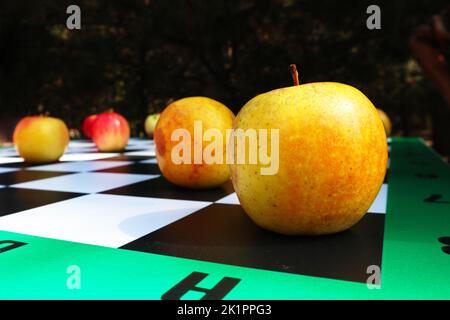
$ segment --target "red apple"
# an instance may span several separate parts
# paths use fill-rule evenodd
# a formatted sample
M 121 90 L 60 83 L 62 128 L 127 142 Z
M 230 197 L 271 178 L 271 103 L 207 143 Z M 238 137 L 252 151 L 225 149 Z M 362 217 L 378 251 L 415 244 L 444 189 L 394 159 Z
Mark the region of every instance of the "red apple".
M 45 116 L 30 116 L 22 119 L 16 126 L 13 139 L 19 154 L 28 162 L 33 163 L 48 163 L 57 161 L 63 154 L 69 142 L 69 130 L 63 121 L 59 119 Z
M 92 127 L 97 117 L 96 113 L 85 118 L 82 125 L 82 130 L 83 134 L 86 138 L 91 139 L 92 137 Z
M 130 132 L 129 126 L 127 120 L 119 114 L 115 112 L 106 112 L 97 116 L 97 118 L 92 127 L 92 138 L 97 147 L 98 150 L 102 152 L 114 152 L 123 150 L 128 143 Z

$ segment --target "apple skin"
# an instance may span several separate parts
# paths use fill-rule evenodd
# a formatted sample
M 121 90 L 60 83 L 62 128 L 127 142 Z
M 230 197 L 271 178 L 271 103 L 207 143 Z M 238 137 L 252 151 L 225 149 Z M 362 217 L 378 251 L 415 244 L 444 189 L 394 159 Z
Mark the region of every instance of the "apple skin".
M 58 161 L 65 151 L 68 145 L 70 139 L 69 135 L 69 131 L 65 123 L 61 120 L 56 118 L 44 116 L 28 116 L 19 121 L 14 131 L 13 140 L 17 150 L 21 157 L 30 163 L 49 163 Z
M 180 143 L 177 141 L 171 141 L 172 132 L 177 129 L 183 128 L 189 131 L 191 138 L 191 143 L 194 147 L 194 121 L 198 120 L 202 121 L 203 131 L 212 128 L 220 130 L 224 138 L 223 145 L 223 160 L 226 156 L 226 129 L 232 129 L 234 116 L 231 110 L 221 103 L 215 100 L 205 97 L 188 97 L 174 102 L 164 109 L 155 127 L 154 138 L 156 149 L 156 155 L 159 167 L 162 173 L 167 180 L 176 185 L 187 188 L 198 189 L 203 189 L 216 187 L 228 181 L 230 177 L 229 169 L 226 163 L 220 164 L 206 164 L 203 160 L 202 155 L 202 164 L 193 164 L 193 152 L 191 152 L 191 164 L 176 164 L 172 162 L 171 154 L 173 147 Z M 203 151 L 210 141 L 203 141 Z
M 113 152 L 122 151 L 128 143 L 130 135 L 130 129 L 127 120 L 121 115 L 115 112 L 104 112 L 106 113 L 99 114 L 92 127 L 92 138 L 98 150 L 102 152 Z
M 390 119 L 386 113 L 382 110 L 381 109 L 377 109 L 377 110 L 382 121 L 383 125 L 385 129 L 386 135 L 389 136 L 391 135 L 392 128 L 392 124 Z
M 255 165 L 230 165 L 233 185 L 243 208 L 252 220 L 265 229 L 288 235 L 316 235 L 337 233 L 352 227 L 364 216 L 378 193 L 385 176 L 388 155 L 386 137 L 383 125 L 376 109 L 367 97 L 354 87 L 338 83 L 324 82 L 307 84 L 275 90 L 256 96 L 243 107 L 236 118 L 234 128 L 279 129 L 279 171 L 274 175 L 260 175 L 260 168 L 264 166 L 259 163 Z
M 145 131 L 148 137 L 152 138 L 154 134 L 154 130 L 157 122 L 160 116 L 160 113 L 156 113 L 158 114 L 152 114 L 148 116 L 147 117 L 145 121 Z
M 85 137 L 89 139 L 93 138 L 92 137 L 92 128 L 95 121 L 97 118 L 97 117 L 96 113 L 85 118 L 82 125 L 82 132 Z

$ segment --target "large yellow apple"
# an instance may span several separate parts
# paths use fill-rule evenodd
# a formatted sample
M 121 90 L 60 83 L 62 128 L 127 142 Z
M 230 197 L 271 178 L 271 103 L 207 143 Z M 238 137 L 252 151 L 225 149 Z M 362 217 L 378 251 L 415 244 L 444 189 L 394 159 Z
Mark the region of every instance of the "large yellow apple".
M 30 116 L 22 119 L 17 125 L 15 129 L 13 139 L 18 152 L 27 162 L 34 163 L 49 163 L 57 161 L 63 154 L 69 142 L 69 130 L 63 121 L 56 118 L 44 116 Z
M 188 97 L 174 102 L 165 108 L 161 114 L 155 128 L 154 137 L 156 148 L 156 155 L 160 169 L 165 178 L 175 185 L 190 188 L 209 188 L 218 186 L 229 180 L 229 168 L 225 161 L 226 157 L 226 129 L 232 130 L 234 115 L 223 103 L 204 97 Z M 220 151 L 223 161 L 216 163 L 208 163 L 204 157 L 208 148 L 213 152 L 210 147 L 212 142 L 209 138 L 205 140 L 203 134 L 210 129 L 216 130 L 222 137 L 216 141 L 222 146 Z M 180 143 L 188 143 L 189 147 L 184 150 L 180 149 Z M 183 138 L 176 134 L 181 130 L 186 134 Z M 185 158 L 182 162 L 177 160 L 180 156 Z M 198 159 L 194 159 L 196 152 Z M 197 130 L 195 125 L 197 122 Z
M 387 145 L 385 132 L 377 110 L 366 96 L 354 87 L 340 83 L 322 82 L 294 86 L 271 91 L 257 96 L 251 100 L 244 106 L 236 117 L 234 129 L 279 129 L 279 169 L 274 175 L 262 175 L 260 169 L 266 166 L 258 159 L 258 164 L 230 164 L 232 181 L 242 207 L 254 222 L 263 228 L 287 235 L 315 235 L 335 233 L 348 229 L 358 222 L 365 214 L 374 200 L 382 184 L 386 172 L 387 156 Z

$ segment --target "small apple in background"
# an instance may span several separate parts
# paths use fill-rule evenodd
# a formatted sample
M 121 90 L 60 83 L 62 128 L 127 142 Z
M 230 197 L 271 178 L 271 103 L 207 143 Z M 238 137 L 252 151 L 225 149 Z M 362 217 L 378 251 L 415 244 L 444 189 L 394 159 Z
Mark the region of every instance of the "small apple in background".
M 145 121 L 145 131 L 148 137 L 153 138 L 154 130 L 157 122 L 160 116 L 160 113 L 155 113 L 157 114 L 152 114 L 147 117 Z
M 69 142 L 69 131 L 65 123 L 61 120 L 56 118 L 45 116 L 30 116 L 22 119 L 17 125 L 14 131 L 13 141 L 19 154 L 28 162 L 33 163 L 49 163 L 58 161 L 65 151 Z
M 92 138 L 98 150 L 102 152 L 113 152 L 122 151 L 128 143 L 130 135 L 130 129 L 127 120 L 121 115 L 115 112 L 106 112 L 98 115 L 92 127 Z
M 71 140 L 74 139 L 81 139 L 82 135 L 80 131 L 78 130 L 80 129 L 74 128 L 70 128 L 69 131 L 70 138 Z
M 89 139 L 93 138 L 92 137 L 92 127 L 97 117 L 96 113 L 85 118 L 82 125 L 82 132 L 85 137 Z
M 388 138 L 391 134 L 392 128 L 392 124 L 390 119 L 386 113 L 382 110 L 381 109 L 377 109 L 380 117 L 382 121 L 383 125 L 385 129 L 386 135 Z

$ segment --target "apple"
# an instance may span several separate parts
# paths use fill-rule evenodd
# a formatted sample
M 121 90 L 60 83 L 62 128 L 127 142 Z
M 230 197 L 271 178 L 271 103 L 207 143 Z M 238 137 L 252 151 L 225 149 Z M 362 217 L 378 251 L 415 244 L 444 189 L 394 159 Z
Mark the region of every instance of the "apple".
M 96 113 L 85 118 L 82 125 L 82 130 L 83 134 L 86 138 L 91 139 L 92 137 L 92 127 L 97 117 Z
M 69 131 L 65 123 L 61 120 L 56 118 L 45 116 L 29 116 L 20 120 L 14 131 L 13 140 L 18 152 L 27 162 L 34 163 L 49 163 L 58 161 L 65 151 L 69 142 Z
M 381 109 L 377 109 L 377 110 L 382 121 L 383 125 L 385 129 L 386 135 L 387 136 L 389 137 L 391 135 L 392 125 L 391 121 L 387 114 L 382 110 Z
M 148 115 L 145 121 L 145 131 L 147 135 L 151 138 L 153 137 L 155 127 L 158 120 L 160 116 L 160 113 L 158 113 L 154 114 Z
M 226 144 L 226 129 L 232 130 L 234 115 L 224 104 L 206 97 L 188 97 L 172 103 L 163 110 L 155 127 L 154 138 L 156 149 L 156 155 L 159 167 L 165 178 L 172 183 L 182 187 L 198 189 L 216 187 L 229 180 L 229 169 L 225 161 L 215 163 L 209 162 L 205 155 L 210 151 L 225 160 L 226 154 L 226 148 L 222 147 Z M 195 131 L 205 131 L 212 129 L 221 136 L 217 141 L 222 150 L 210 150 L 210 141 L 200 133 L 200 138 Z M 180 152 L 179 145 L 184 142 L 189 146 Z M 186 135 L 184 139 L 175 136 L 180 132 Z M 185 158 L 182 162 L 176 159 L 180 154 Z
M 102 152 L 113 152 L 122 151 L 128 143 L 130 135 L 130 129 L 127 121 L 121 114 L 114 112 L 104 112 L 106 113 L 99 114 L 92 127 L 92 138 L 98 150 Z
M 231 176 L 234 188 L 244 210 L 254 222 L 263 228 L 287 235 L 316 235 L 336 233 L 348 229 L 361 220 L 371 205 L 380 189 L 385 176 L 388 156 L 385 131 L 377 110 L 368 98 L 356 88 L 342 83 L 318 82 L 282 88 L 258 95 L 245 104 L 237 116 L 234 125 L 234 129 L 279 129 L 279 168 L 275 174 L 267 175 L 260 174 L 260 169 L 266 165 L 258 160 L 258 164 L 230 164 Z M 291 66 L 294 78 L 298 78 L 295 67 Z

